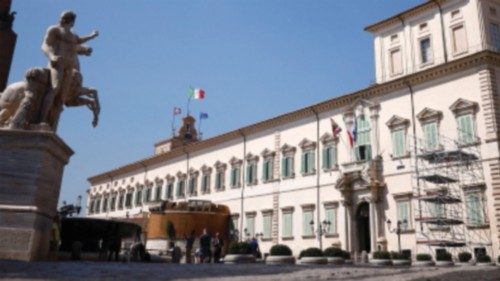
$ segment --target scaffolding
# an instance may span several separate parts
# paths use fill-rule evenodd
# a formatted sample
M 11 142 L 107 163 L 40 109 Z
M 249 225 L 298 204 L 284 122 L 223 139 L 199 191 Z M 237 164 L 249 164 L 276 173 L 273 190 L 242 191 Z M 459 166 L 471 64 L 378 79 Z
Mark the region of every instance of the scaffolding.
M 462 141 L 439 135 L 438 142 L 414 138 L 412 150 L 412 173 L 414 217 L 416 224 L 417 252 L 424 252 L 433 254 L 439 249 L 445 249 L 455 255 L 462 251 L 475 253 L 477 248 L 484 248 L 491 247 L 487 216 L 485 198 L 481 195 L 479 206 L 473 204 L 477 203 L 471 195 L 483 194 L 485 186 L 483 167 L 479 140 L 468 138 L 466 144 Z

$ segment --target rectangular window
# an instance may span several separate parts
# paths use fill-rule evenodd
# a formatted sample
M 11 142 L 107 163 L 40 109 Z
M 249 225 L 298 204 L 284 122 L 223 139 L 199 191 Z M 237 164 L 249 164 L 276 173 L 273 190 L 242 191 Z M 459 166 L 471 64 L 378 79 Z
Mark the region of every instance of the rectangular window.
M 467 51 L 467 45 L 466 34 L 465 29 L 463 25 L 458 25 L 460 26 L 453 27 L 452 29 L 452 33 L 453 45 L 452 43 L 453 49 L 453 53 L 458 54 L 462 53 Z
M 174 184 L 173 182 L 169 182 L 167 185 L 166 196 L 167 199 L 173 199 L 173 190 Z
M 302 154 L 302 159 L 301 164 L 302 162 L 301 169 L 301 173 L 306 174 L 310 174 L 315 172 L 315 155 L 314 151 L 310 150 L 308 151 L 304 151 Z
M 371 150 L 371 128 L 369 120 L 365 116 L 361 116 L 356 119 L 356 125 L 357 133 L 355 153 L 356 159 L 359 161 L 367 161 L 372 159 Z
M 232 188 L 235 188 L 240 186 L 240 168 L 239 166 L 237 167 L 233 167 L 231 170 L 231 176 L 230 183 Z
M 118 208 L 119 210 L 123 209 L 124 205 L 124 198 L 125 194 L 120 194 L 118 198 L 119 198 L 118 201 Z
M 285 178 L 293 177 L 294 176 L 293 172 L 294 168 L 293 164 L 294 160 L 293 156 L 284 156 L 282 159 L 282 177 Z
M 185 196 L 185 180 L 182 179 L 178 181 L 177 186 L 177 195 L 176 193 L 177 198 L 184 198 Z
M 94 210 L 95 201 L 94 200 L 90 200 L 88 210 L 88 214 L 92 214 Z
M 482 202 L 480 193 L 468 193 L 470 194 L 466 194 L 467 224 L 472 225 L 481 225 L 484 223 Z
M 256 182 L 256 177 L 257 179 L 256 172 L 257 174 L 256 163 L 254 162 L 250 162 L 252 163 L 248 163 L 246 170 L 246 183 L 249 184 L 255 184 Z
M 162 190 L 162 186 L 161 185 L 157 185 L 156 188 L 155 201 L 160 201 L 161 199 Z
M 420 45 L 421 63 L 423 64 L 431 62 L 433 58 L 432 59 L 432 54 L 431 43 L 430 38 L 426 38 L 421 40 L 420 41 Z
M 116 207 L 116 198 L 117 197 L 113 196 L 110 201 L 110 209 L 111 211 L 115 211 Z
M 266 159 L 263 164 L 263 180 L 266 181 L 272 180 L 272 162 L 273 162 L 272 158 L 268 158 L 270 159 Z
M 245 235 L 249 236 L 250 238 L 255 237 L 255 217 L 253 216 L 248 216 L 246 219 L 246 231 Z
M 424 137 L 425 144 L 424 144 L 426 149 L 429 150 L 434 150 L 438 149 L 438 135 L 437 122 L 432 122 L 423 125 Z
M 126 195 L 125 202 L 125 206 L 126 208 L 130 208 L 132 205 L 132 200 L 133 194 L 132 192 L 128 192 Z
M 263 215 L 263 236 L 261 236 L 265 239 L 271 238 L 272 217 L 272 213 L 267 213 Z
M 152 191 L 151 193 L 151 187 L 149 187 L 144 190 L 144 195 L 143 202 L 146 203 L 150 202 L 151 200 Z
M 406 152 L 405 149 L 405 130 L 401 129 L 402 130 L 396 130 L 391 133 L 392 137 L 393 151 L 393 157 L 400 157 L 404 156 Z
M 460 144 L 464 145 L 474 143 L 476 139 L 474 130 L 472 114 L 466 114 L 457 117 L 458 128 L 459 142 Z
M 202 181 L 202 192 L 205 193 L 209 193 L 210 191 L 210 174 L 206 173 L 208 174 L 203 174 Z
M 108 198 L 105 198 L 103 201 L 102 212 L 107 212 L 108 208 L 108 203 L 109 205 Z
M 99 213 L 101 209 L 101 200 L 99 199 L 97 199 L 95 204 L 94 207 L 94 213 Z
M 444 204 L 440 203 L 431 203 L 431 210 L 430 208 L 431 217 L 436 218 L 444 218 L 445 216 L 445 211 Z
M 189 181 L 189 195 L 196 195 L 197 193 L 197 178 L 195 177 L 191 177 Z
M 406 230 L 411 228 L 410 211 L 410 201 L 398 201 L 397 204 L 397 220 L 401 222 L 402 224 L 400 225 L 402 229 Z M 407 221 L 406 222 L 406 223 L 403 222 Z
M 282 218 L 283 222 L 282 227 L 282 237 L 293 237 L 292 219 L 293 213 L 291 212 L 285 212 L 287 213 L 283 213 Z
M 231 216 L 232 227 L 233 230 L 237 230 L 239 227 L 239 217 L 238 215 L 235 215 Z
M 334 168 L 337 164 L 337 149 L 336 145 L 328 145 L 330 146 L 325 146 L 322 151 L 322 168 L 325 169 L 330 169 Z
M 396 75 L 402 73 L 402 60 L 401 53 L 400 49 L 390 50 L 390 72 L 392 75 Z
M 218 191 L 223 189 L 224 181 L 224 172 L 222 171 L 218 171 L 216 174 L 216 178 L 215 187 Z
M 495 51 L 500 51 L 500 28 L 498 24 L 494 23 L 490 23 L 490 36 L 491 44 L 493 47 Z
M 313 235 L 313 231 L 311 225 L 311 221 L 313 221 L 314 223 L 313 216 L 313 210 L 304 210 L 303 213 L 303 236 L 311 236 Z
M 336 226 L 336 209 L 334 208 L 328 208 L 326 209 L 325 210 L 325 220 L 327 221 L 327 225 L 323 226 L 326 228 L 326 234 L 335 234 L 337 233 Z

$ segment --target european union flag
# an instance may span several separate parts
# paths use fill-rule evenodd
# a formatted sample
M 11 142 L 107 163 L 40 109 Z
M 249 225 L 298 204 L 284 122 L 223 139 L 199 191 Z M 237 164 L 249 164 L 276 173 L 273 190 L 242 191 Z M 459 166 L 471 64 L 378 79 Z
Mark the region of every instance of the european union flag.
M 199 118 L 202 119 L 208 119 L 208 114 L 206 113 L 201 112 Z

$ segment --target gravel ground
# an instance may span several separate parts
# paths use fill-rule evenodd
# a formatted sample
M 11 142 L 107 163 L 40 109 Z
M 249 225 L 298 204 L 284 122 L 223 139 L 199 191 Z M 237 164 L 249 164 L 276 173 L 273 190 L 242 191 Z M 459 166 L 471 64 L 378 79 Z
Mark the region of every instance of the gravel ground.
M 376 268 L 369 266 L 352 266 L 336 267 L 328 265 L 318 266 L 304 266 L 298 265 L 272 266 L 261 264 L 238 265 L 206 264 L 201 265 L 144 263 L 66 262 L 36 262 L 30 263 L 11 261 L 0 261 L 0 280 L 136 280 L 140 281 L 155 280 L 214 280 L 257 281 L 261 280 L 282 281 L 307 280 L 357 280 L 398 281 L 402 280 L 425 281 L 451 280 L 456 281 L 482 281 L 500 281 L 500 266 L 474 266 L 441 268 L 435 267 L 408 267 L 402 268 L 390 267 Z

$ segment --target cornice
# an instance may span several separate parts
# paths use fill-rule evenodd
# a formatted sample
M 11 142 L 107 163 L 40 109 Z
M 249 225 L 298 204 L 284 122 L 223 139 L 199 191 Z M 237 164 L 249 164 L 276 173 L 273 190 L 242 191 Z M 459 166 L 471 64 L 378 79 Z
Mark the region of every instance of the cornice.
M 160 164 L 180 156 L 216 146 L 225 142 L 237 139 L 241 139 L 245 136 L 308 117 L 315 117 L 315 112 L 320 113 L 348 106 L 360 99 L 370 99 L 408 88 L 408 84 L 414 86 L 438 79 L 442 77 L 470 69 L 476 67 L 500 66 L 500 53 L 489 51 L 483 51 L 474 54 L 409 75 L 387 82 L 380 84 L 376 84 L 361 90 L 354 92 L 306 107 L 266 120 L 232 131 L 219 135 L 209 139 L 187 144 L 162 154 L 152 156 L 120 167 L 88 178 L 88 181 L 93 185 L 108 181 L 111 178 L 127 173 L 144 170 L 144 167 Z

